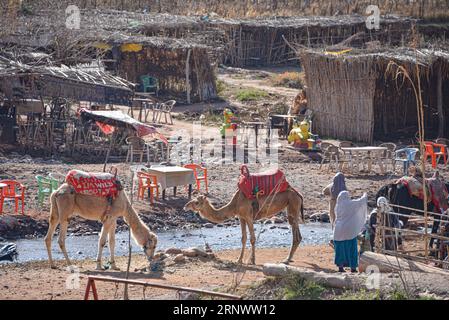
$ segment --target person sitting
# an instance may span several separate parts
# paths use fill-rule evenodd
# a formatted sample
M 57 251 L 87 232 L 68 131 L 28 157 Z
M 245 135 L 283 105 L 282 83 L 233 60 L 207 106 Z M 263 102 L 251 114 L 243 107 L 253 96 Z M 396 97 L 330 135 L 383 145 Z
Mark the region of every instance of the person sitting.
M 348 191 L 343 191 L 338 195 L 335 209 L 336 217 L 334 232 L 335 263 L 338 267 L 339 272 L 344 272 L 346 267 L 350 267 L 351 272 L 357 272 L 358 262 L 358 249 L 357 236 L 363 228 L 365 224 L 367 216 L 367 195 L 365 192 L 362 197 L 358 199 L 352 200 Z
M 305 114 L 307 110 L 307 98 L 306 93 L 304 89 L 302 89 L 297 95 L 293 103 L 293 106 L 290 107 L 288 111 L 288 115 L 293 116 L 301 115 L 305 115 Z M 294 121 L 292 120 L 294 119 L 289 119 L 288 124 L 288 132 L 292 131 Z

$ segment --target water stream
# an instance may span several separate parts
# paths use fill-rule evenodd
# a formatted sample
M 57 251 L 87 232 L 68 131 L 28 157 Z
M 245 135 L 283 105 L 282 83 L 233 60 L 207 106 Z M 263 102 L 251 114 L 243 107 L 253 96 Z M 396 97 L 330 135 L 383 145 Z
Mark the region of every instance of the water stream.
M 190 230 L 175 230 L 160 232 L 157 233 L 159 239 L 158 244 L 158 250 L 163 250 L 172 247 L 182 248 L 197 247 L 203 247 L 206 241 L 214 251 L 241 248 L 241 233 L 240 226 L 235 226 L 206 228 Z M 291 245 L 292 237 L 288 224 L 270 224 L 268 225 L 256 224 L 257 247 L 265 248 L 274 247 L 288 247 Z M 86 236 L 75 236 L 67 237 L 66 244 L 69 255 L 72 259 L 95 259 L 97 251 L 98 235 L 88 235 Z M 16 241 L 17 249 L 19 254 L 17 262 L 24 262 L 38 260 L 47 260 L 47 254 L 43 238 L 25 239 Z M 300 227 L 303 240 L 301 245 L 315 245 L 328 243 L 332 236 L 331 224 L 309 223 Z M 128 251 L 128 231 L 116 234 L 116 256 L 122 256 L 127 255 Z M 53 240 L 53 245 L 52 249 L 54 259 L 63 259 L 56 237 Z M 132 241 L 132 252 L 141 253 L 141 249 Z M 109 255 L 108 248 L 103 254 Z M 247 245 L 249 245 L 249 234 L 248 241 Z

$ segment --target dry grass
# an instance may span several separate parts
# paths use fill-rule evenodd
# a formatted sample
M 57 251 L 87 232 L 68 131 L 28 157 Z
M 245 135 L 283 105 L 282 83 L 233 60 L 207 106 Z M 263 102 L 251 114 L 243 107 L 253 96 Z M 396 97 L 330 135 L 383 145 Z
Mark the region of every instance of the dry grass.
M 272 76 L 270 80 L 272 85 L 277 86 L 291 88 L 297 88 L 299 89 L 304 87 L 305 83 L 305 77 L 304 72 L 286 72 Z

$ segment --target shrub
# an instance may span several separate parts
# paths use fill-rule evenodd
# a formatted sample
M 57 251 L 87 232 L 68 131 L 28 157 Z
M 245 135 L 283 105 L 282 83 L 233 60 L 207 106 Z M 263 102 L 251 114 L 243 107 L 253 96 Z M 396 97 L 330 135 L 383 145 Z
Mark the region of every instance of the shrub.
M 236 98 L 238 100 L 242 102 L 253 101 L 260 100 L 260 99 L 268 97 L 268 93 L 264 91 L 256 89 L 242 89 L 237 93 Z
M 326 290 L 323 286 L 315 282 L 306 280 L 302 277 L 296 275 L 291 277 L 287 280 L 286 285 L 284 291 L 284 298 L 288 300 L 298 299 L 313 300 L 319 300 L 321 296 Z
M 297 89 L 304 87 L 304 73 L 294 72 L 286 72 L 279 74 L 272 77 L 272 84 L 275 86 L 279 86 L 291 88 L 299 88 Z

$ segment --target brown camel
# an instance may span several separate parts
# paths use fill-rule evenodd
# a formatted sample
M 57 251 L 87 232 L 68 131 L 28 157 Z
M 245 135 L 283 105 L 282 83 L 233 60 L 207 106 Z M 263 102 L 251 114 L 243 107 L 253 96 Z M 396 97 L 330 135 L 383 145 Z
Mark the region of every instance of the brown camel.
M 288 221 L 292 229 L 293 238 L 291 248 L 287 258 L 282 262 L 287 264 L 292 261 L 293 256 L 302 239 L 298 224 L 304 222 L 303 205 L 303 196 L 289 186 L 286 191 L 265 196 L 259 197 L 259 210 L 254 213 L 252 200 L 246 198 L 240 190 L 236 192 L 230 202 L 226 205 L 217 209 L 212 205 L 205 195 L 199 195 L 185 205 L 184 210 L 191 210 L 199 213 L 201 217 L 215 223 L 221 223 L 228 219 L 238 217 L 240 221 L 242 236 L 242 247 L 238 262 L 241 263 L 244 255 L 246 245 L 247 235 L 246 227 L 248 227 L 250 235 L 251 251 L 250 263 L 255 265 L 255 248 L 256 236 L 254 230 L 254 222 L 261 219 L 271 218 L 287 207 Z
M 45 239 L 49 260 L 50 266 L 54 268 L 51 252 L 51 247 L 52 237 L 57 226 L 60 224 L 59 245 L 69 266 L 71 265 L 65 246 L 65 242 L 69 218 L 77 214 L 85 219 L 101 221 L 103 224 L 99 239 L 97 259 L 97 269 L 101 270 L 102 251 L 106 243 L 106 237 L 108 237 L 110 254 L 111 269 L 117 269 L 114 257 L 116 221 L 118 217 L 124 217 L 125 222 L 130 226 L 133 237 L 136 243 L 143 248 L 144 252 L 150 261 L 153 257 L 157 243 L 157 237 L 142 221 L 132 206 L 126 194 L 123 190 L 118 193 L 117 197 L 113 200 L 111 208 L 108 214 L 105 214 L 108 203 L 107 199 L 95 196 L 79 194 L 75 193 L 72 187 L 65 183 L 53 193 L 50 198 L 51 204 L 49 224 L 49 228 Z

